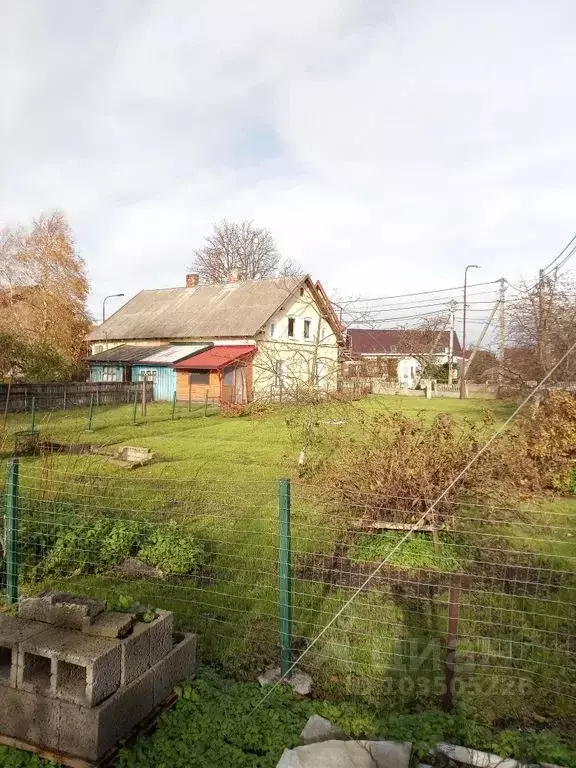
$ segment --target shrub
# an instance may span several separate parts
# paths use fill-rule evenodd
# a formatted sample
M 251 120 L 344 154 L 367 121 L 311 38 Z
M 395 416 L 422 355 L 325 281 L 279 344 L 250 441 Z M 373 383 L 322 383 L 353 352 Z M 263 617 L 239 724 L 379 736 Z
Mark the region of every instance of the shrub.
M 154 529 L 147 544 L 141 548 L 138 554 L 139 558 L 148 564 L 156 567 L 165 574 L 187 574 L 197 570 L 201 564 L 203 549 L 201 545 L 192 535 L 184 533 L 175 521 L 170 521 L 167 526 L 158 527 Z

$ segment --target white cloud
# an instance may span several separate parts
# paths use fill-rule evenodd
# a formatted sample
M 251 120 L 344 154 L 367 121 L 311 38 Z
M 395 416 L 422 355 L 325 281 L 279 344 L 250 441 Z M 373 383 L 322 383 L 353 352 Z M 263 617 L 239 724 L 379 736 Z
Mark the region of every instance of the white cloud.
M 274 4 L 262 0 L 185 2 L 105 2 L 94 5 L 61 0 L 48 4 L 32 1 L 5 5 L 0 33 L 0 147 L 0 221 L 27 220 L 43 208 L 60 207 L 67 211 L 92 277 L 95 309 L 105 293 L 181 283 L 191 252 L 216 219 L 249 217 L 272 229 L 282 250 L 343 294 L 397 293 L 404 290 L 457 284 L 465 262 L 479 260 L 486 279 L 529 274 L 549 259 L 573 233 L 576 196 L 576 150 L 570 133 L 576 98 L 569 81 L 576 64 L 571 32 L 576 20 L 576 7 L 567 0 L 549 4 L 492 0 L 477 4 L 446 0 L 380 3 L 336 0 Z

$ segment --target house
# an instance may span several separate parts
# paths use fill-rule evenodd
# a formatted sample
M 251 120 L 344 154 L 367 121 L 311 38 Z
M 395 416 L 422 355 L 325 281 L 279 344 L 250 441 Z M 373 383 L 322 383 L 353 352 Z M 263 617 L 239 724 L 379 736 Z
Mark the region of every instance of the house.
M 378 377 L 391 379 L 408 388 L 412 388 L 416 386 L 426 365 L 445 366 L 451 362 L 454 366 L 453 371 L 453 381 L 457 374 L 457 365 L 461 362 L 462 354 L 460 343 L 455 332 L 450 330 L 392 329 L 373 330 L 369 329 L 351 328 L 347 330 L 344 368 L 348 376 Z
M 339 321 L 321 285 L 308 276 L 242 281 L 232 278 L 224 284 L 201 284 L 197 275 L 187 275 L 185 287 L 141 291 L 89 334 L 91 379 L 100 380 L 140 380 L 144 375 L 158 381 L 157 394 L 159 399 L 169 399 L 175 390 L 179 399 L 209 399 L 227 402 L 246 402 L 254 399 L 295 398 L 309 389 L 329 391 L 337 387 L 338 356 L 343 340 Z

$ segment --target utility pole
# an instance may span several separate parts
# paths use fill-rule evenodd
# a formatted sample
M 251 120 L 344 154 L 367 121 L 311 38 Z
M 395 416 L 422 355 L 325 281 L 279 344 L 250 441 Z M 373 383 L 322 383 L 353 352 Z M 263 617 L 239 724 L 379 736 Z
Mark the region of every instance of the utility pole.
M 467 310 L 467 273 L 470 268 L 480 268 L 479 265 L 471 264 L 466 266 L 464 278 L 463 297 L 463 315 L 462 338 L 462 359 L 460 381 L 460 399 L 465 399 L 466 397 L 465 377 L 466 373 L 466 332 Z
M 499 355 L 498 378 L 498 391 L 500 392 L 503 382 L 505 361 L 506 329 L 506 316 L 505 312 L 506 292 L 506 279 L 501 277 L 500 282 L 499 303 L 500 307 L 499 318 Z
M 543 339 L 544 333 L 544 286 L 545 278 L 544 269 L 539 269 L 538 292 L 538 317 L 537 340 L 537 346 L 538 358 L 543 370 L 544 368 L 544 343 Z
M 453 369 L 454 347 L 455 314 L 457 303 L 453 298 L 449 305 L 449 348 L 448 371 L 448 384 L 452 386 L 453 378 Z

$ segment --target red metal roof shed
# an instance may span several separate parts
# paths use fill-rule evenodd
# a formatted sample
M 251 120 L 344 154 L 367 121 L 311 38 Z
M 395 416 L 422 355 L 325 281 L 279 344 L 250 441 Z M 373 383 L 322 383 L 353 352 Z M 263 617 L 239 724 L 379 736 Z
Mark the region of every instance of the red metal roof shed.
M 253 345 L 223 345 L 213 347 L 210 349 L 199 353 L 191 357 L 180 361 L 173 366 L 175 369 L 196 370 L 219 370 L 241 360 L 255 352 L 257 347 Z

